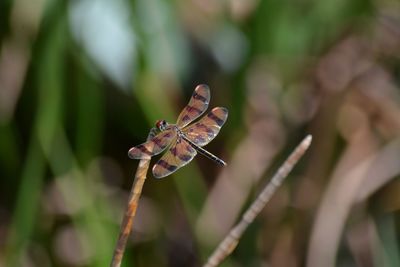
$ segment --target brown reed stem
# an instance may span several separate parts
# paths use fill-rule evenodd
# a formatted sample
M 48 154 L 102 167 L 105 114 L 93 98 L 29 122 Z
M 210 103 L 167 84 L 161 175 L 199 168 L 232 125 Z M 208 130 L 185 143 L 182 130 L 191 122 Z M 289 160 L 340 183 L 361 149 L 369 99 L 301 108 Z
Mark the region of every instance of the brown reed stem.
M 122 221 L 118 240 L 116 244 L 112 260 L 110 267 L 120 267 L 123 255 L 125 250 L 126 244 L 130 234 L 133 224 L 134 219 L 136 214 L 138 203 L 146 177 L 147 171 L 149 167 L 150 163 L 150 159 L 141 159 L 138 165 L 133 185 L 130 194 L 127 207 Z M 147 139 L 148 140 L 155 135 L 155 129 L 153 128 L 150 132 Z
M 268 202 L 298 161 L 309 147 L 313 138 L 309 134 L 296 148 L 290 155 L 274 175 L 271 180 L 244 214 L 238 224 L 232 228 L 228 235 L 223 240 L 208 259 L 206 264 L 202 267 L 216 267 L 235 249 L 243 233 L 256 217 Z

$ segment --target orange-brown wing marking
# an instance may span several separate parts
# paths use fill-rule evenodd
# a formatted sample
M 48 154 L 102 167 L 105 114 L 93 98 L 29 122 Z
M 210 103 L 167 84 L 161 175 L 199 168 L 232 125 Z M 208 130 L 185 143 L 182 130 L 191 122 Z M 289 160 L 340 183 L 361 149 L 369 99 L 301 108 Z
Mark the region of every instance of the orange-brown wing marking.
M 198 85 L 195 89 L 190 100 L 188 104 L 182 111 L 179 116 L 177 120 L 177 125 L 182 128 L 187 125 L 192 121 L 199 117 L 207 108 L 210 101 L 210 88 L 206 85 Z
M 162 178 L 169 175 L 188 163 L 193 159 L 197 152 L 191 145 L 182 138 L 178 137 L 175 142 L 170 148 L 154 166 L 153 169 L 153 174 L 155 178 Z
M 204 146 L 210 142 L 219 132 L 221 128 L 227 119 L 228 115 L 228 109 L 221 107 L 217 107 L 212 109 L 209 113 L 197 122 L 181 130 L 188 139 L 194 143 L 199 146 Z
M 150 159 L 152 155 L 156 155 L 162 152 L 168 145 L 172 143 L 174 137 L 176 137 L 176 132 L 171 128 L 172 129 L 167 129 L 146 142 L 137 146 L 131 148 L 128 153 L 128 156 L 133 159 Z

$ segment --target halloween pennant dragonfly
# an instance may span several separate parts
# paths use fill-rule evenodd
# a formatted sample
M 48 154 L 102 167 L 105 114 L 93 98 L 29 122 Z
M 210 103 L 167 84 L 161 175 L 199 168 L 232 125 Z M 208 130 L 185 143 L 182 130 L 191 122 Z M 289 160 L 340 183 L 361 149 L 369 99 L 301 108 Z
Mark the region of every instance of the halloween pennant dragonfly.
M 214 139 L 227 119 L 228 115 L 228 109 L 221 107 L 215 107 L 205 116 L 193 124 L 189 124 L 205 112 L 208 106 L 210 99 L 210 88 L 206 85 L 197 85 L 187 106 L 183 109 L 178 118 L 176 124 L 170 124 L 163 120 L 157 120 L 156 127 L 161 132 L 147 142 L 131 148 L 128 153 L 129 157 L 133 159 L 149 159 L 153 156 L 159 154 L 169 147 L 169 149 L 153 167 L 153 175 L 157 178 L 162 178 L 169 175 L 187 164 L 199 153 L 219 164 L 223 166 L 227 164 L 213 154 L 202 148 Z

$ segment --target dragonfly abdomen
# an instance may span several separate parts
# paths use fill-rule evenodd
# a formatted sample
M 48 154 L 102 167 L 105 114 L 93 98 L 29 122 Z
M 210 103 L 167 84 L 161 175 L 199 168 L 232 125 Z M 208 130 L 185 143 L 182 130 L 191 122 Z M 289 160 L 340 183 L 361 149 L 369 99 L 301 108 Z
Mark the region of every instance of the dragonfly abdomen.
M 221 159 L 214 155 L 208 151 L 199 146 L 198 146 L 191 141 L 182 134 L 181 133 L 181 137 L 186 141 L 198 152 L 209 159 L 217 163 L 222 166 L 226 166 L 228 164 Z

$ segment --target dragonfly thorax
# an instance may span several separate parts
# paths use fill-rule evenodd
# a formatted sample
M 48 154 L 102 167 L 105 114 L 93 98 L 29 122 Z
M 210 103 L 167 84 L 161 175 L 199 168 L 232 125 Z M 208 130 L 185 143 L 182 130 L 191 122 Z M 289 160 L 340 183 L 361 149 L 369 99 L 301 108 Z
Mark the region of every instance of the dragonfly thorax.
M 156 121 L 156 126 L 160 131 L 164 131 L 168 126 L 168 123 L 164 120 L 160 120 Z

